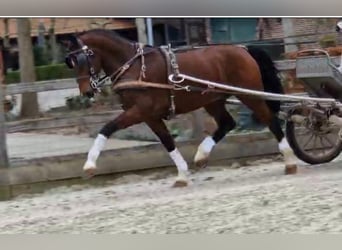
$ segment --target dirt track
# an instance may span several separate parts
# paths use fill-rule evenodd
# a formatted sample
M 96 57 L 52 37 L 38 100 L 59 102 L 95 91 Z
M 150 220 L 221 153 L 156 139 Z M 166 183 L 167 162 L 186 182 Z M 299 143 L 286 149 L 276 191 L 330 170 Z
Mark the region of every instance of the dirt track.
M 262 233 L 275 232 L 298 233 L 329 232 L 342 232 L 342 167 L 341 161 L 313 167 L 301 167 L 297 176 L 283 176 L 283 166 L 278 162 L 261 161 L 253 163 L 254 167 L 245 167 L 234 169 L 215 167 L 193 175 L 193 183 L 190 187 L 182 189 L 170 189 L 174 176 L 169 173 L 150 174 L 146 176 L 130 175 L 113 181 L 110 186 L 94 188 L 77 186 L 57 188 L 43 194 L 20 197 L 12 201 L 0 202 L 0 233 L 80 233 L 84 232 L 101 233 L 214 233 Z

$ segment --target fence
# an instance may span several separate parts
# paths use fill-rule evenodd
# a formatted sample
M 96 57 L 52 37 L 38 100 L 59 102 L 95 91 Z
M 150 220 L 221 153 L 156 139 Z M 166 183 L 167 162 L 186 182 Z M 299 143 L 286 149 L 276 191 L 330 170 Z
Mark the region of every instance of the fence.
M 120 110 L 115 110 L 87 113 L 72 112 L 68 115 L 61 115 L 36 119 L 13 121 L 5 121 L 3 106 L 0 104 L 0 167 L 5 168 L 10 167 L 9 158 L 20 158 L 20 155 L 13 154 L 8 158 L 8 152 L 6 134 L 31 131 L 42 133 L 42 131 L 46 131 L 51 134 L 51 129 L 55 130 L 59 128 L 68 128 L 78 126 L 85 126 L 89 129 L 92 127 L 97 127 L 103 124 L 119 114 Z M 75 79 L 64 79 L 58 80 L 40 82 L 11 84 L 6 86 L 6 88 L 0 88 L 0 103 L 2 103 L 2 98 L 4 94 L 11 95 L 19 95 L 28 92 L 33 92 L 42 93 L 77 88 Z M 78 141 L 80 144 L 70 144 L 69 149 L 66 145 L 68 140 L 67 136 L 56 140 L 66 140 L 61 143 L 61 148 L 63 148 L 63 153 L 67 154 L 68 150 L 73 151 L 73 147 L 81 147 L 82 141 L 86 137 L 72 136 L 70 140 Z M 284 60 L 282 61 L 276 61 L 276 67 L 281 71 L 288 71 L 296 68 L 295 60 Z M 198 133 L 202 133 L 203 129 L 203 117 L 197 115 L 190 121 L 192 129 Z M 46 141 L 45 151 L 54 150 L 48 147 L 54 142 L 52 141 Z M 18 137 L 10 138 L 10 142 L 16 141 L 19 145 L 22 137 Z M 29 148 L 34 146 L 31 140 L 31 142 L 25 145 Z M 88 148 L 89 140 L 89 135 L 85 149 Z M 339 58 L 332 58 L 338 63 Z M 132 142 L 130 145 L 137 145 Z M 142 134 L 147 133 L 144 130 Z M 43 152 L 47 155 L 49 152 Z M 24 144 L 21 149 L 23 151 Z

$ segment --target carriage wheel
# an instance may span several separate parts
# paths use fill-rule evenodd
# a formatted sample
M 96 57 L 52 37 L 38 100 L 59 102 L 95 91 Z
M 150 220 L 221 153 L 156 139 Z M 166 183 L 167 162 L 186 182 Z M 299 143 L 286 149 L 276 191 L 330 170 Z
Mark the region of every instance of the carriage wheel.
M 286 137 L 291 147 L 298 158 L 307 163 L 312 164 L 320 164 L 332 161 L 334 159 L 340 154 L 342 149 L 341 128 L 332 124 L 326 119 L 310 114 L 309 116 L 305 113 L 305 119 L 299 122 L 297 121 L 288 120 L 286 124 Z M 292 114 L 304 115 L 299 109 Z

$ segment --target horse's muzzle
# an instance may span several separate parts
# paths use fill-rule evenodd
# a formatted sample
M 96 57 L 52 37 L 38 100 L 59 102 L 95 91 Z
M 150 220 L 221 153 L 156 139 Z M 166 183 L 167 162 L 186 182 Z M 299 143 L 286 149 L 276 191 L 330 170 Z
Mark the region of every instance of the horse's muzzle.
M 89 98 L 93 98 L 95 94 L 94 93 L 93 91 L 88 91 L 83 95 Z

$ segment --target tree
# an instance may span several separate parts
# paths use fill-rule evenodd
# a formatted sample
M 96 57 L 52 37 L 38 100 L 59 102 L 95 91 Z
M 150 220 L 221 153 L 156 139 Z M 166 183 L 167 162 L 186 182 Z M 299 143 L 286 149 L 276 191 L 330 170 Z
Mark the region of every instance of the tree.
M 48 31 L 49 37 L 49 41 L 50 51 L 52 55 L 52 63 L 54 64 L 58 62 L 58 49 L 56 41 L 55 28 L 56 19 L 54 18 L 50 18 L 50 26 Z
M 33 49 L 31 37 L 31 26 L 30 19 L 26 18 L 16 18 L 17 23 L 18 43 L 19 50 L 19 54 L 20 76 L 21 82 L 35 82 L 36 78 L 35 74 L 34 63 Z M 37 117 L 39 114 L 39 109 L 37 96 L 37 92 L 32 92 L 28 93 L 24 93 L 22 96 L 21 113 L 21 117 Z
M 9 48 L 10 46 L 9 31 L 9 18 L 5 18 L 3 19 L 5 32 L 4 37 L 4 48 Z

